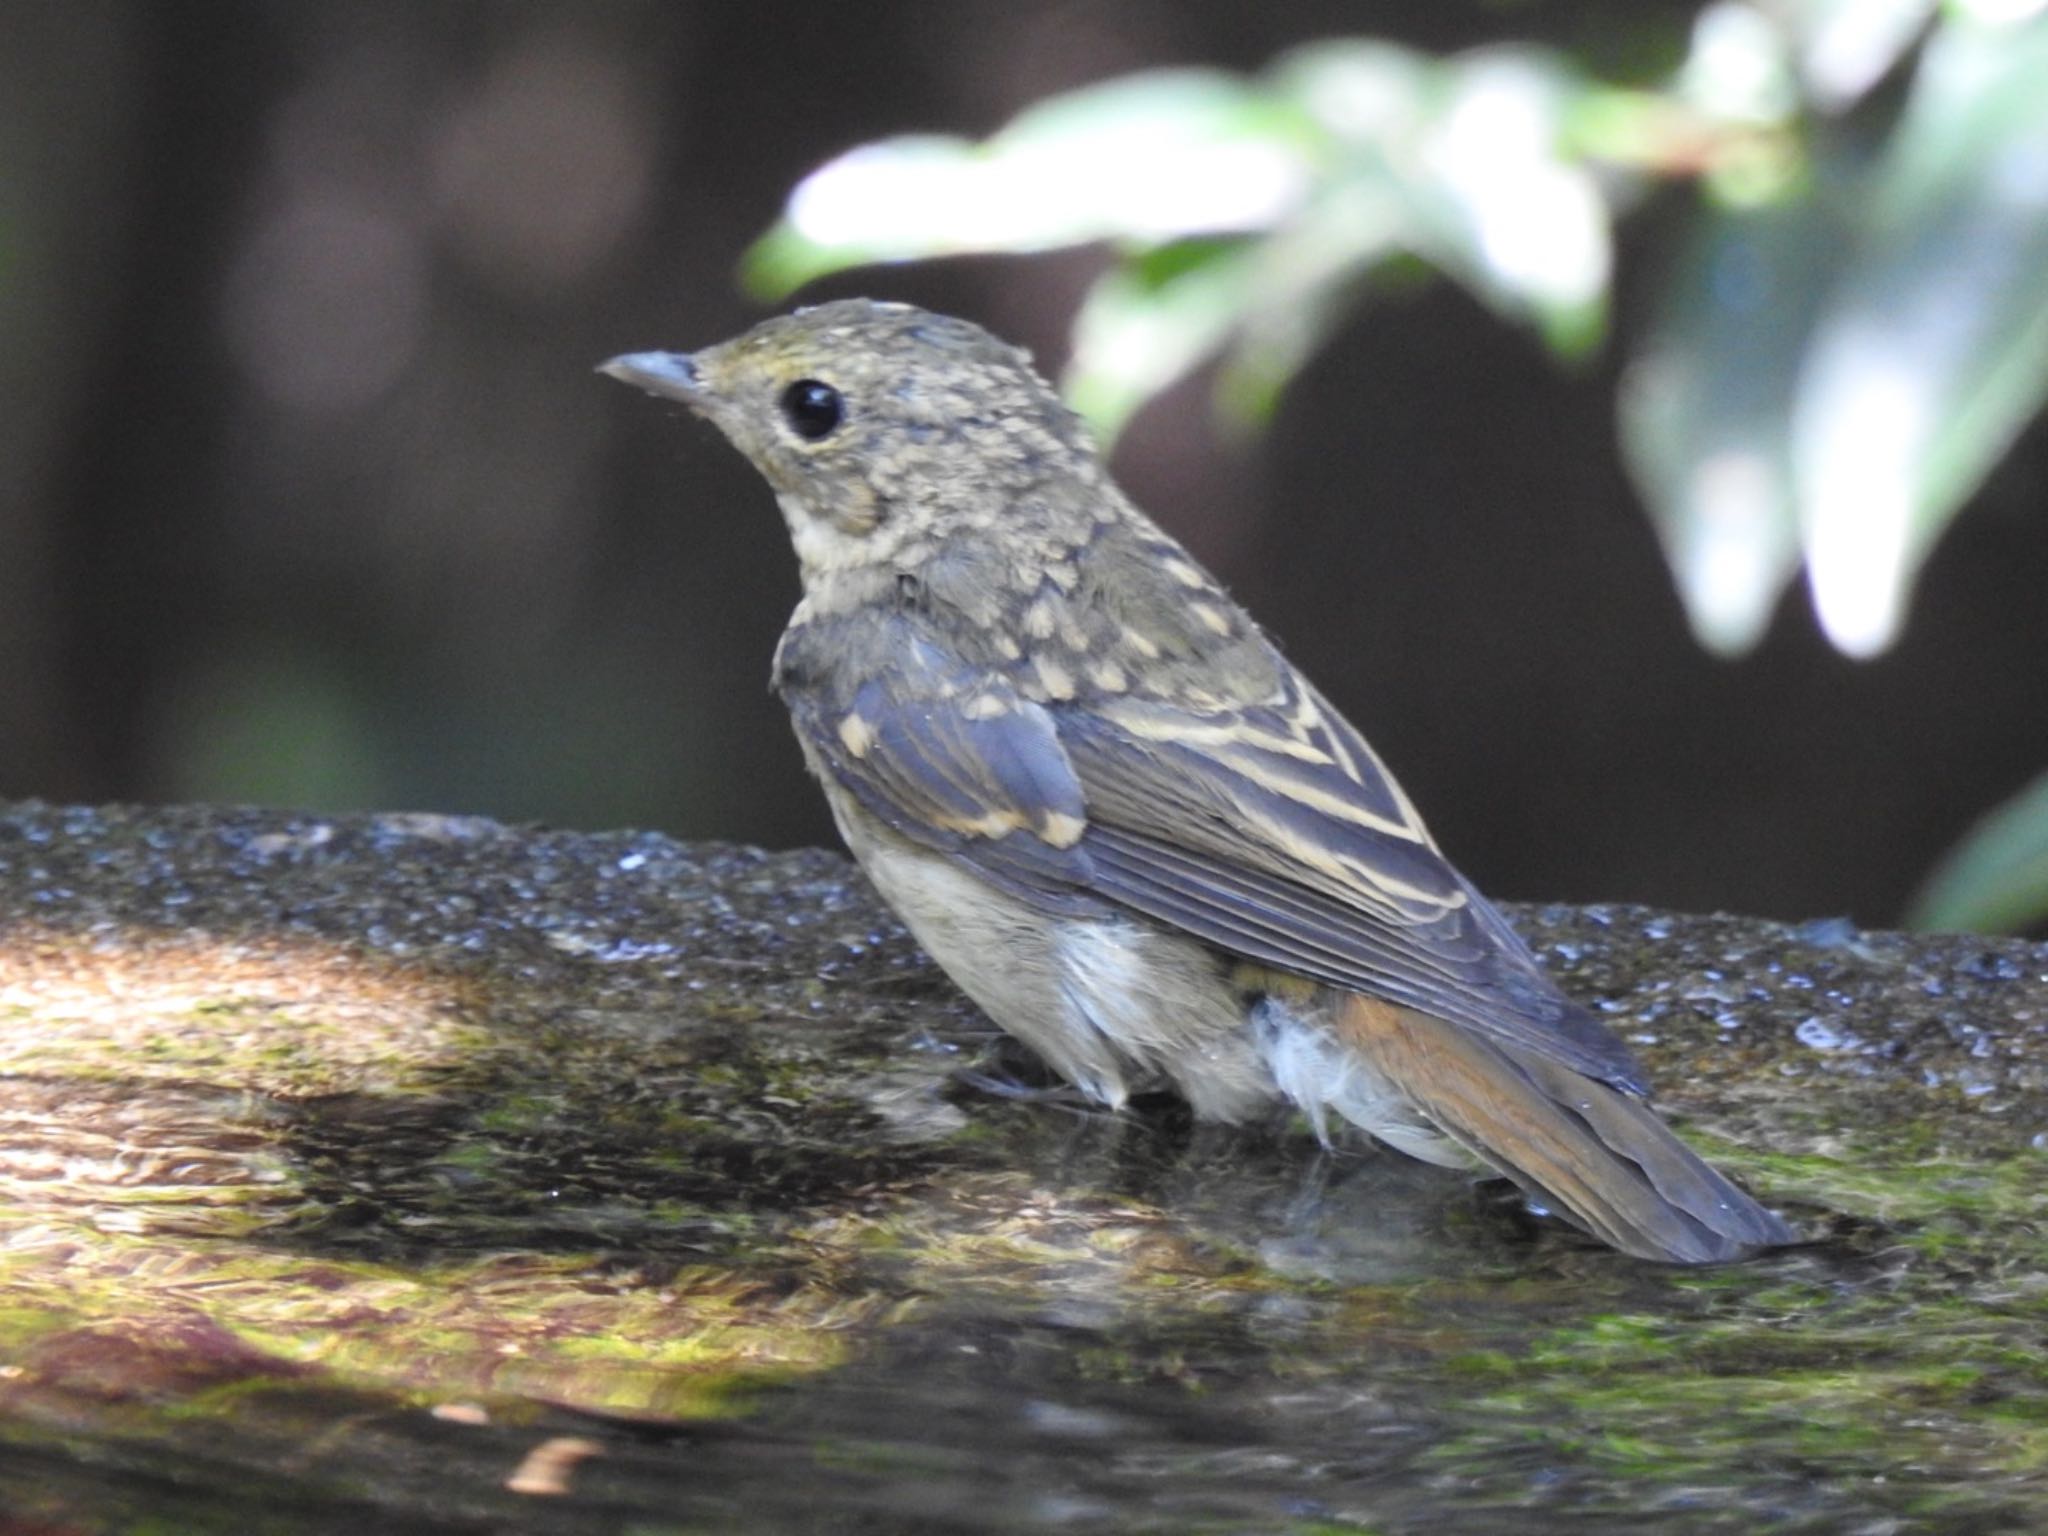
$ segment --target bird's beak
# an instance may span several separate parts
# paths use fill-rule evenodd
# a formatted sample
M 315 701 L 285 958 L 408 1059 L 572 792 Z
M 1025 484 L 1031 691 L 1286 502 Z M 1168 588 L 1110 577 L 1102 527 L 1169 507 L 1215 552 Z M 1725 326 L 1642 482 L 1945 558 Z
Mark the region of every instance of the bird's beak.
M 649 351 L 617 356 L 600 365 L 597 371 L 627 383 L 635 385 L 652 394 L 695 405 L 702 400 L 702 391 L 695 362 L 689 354 Z

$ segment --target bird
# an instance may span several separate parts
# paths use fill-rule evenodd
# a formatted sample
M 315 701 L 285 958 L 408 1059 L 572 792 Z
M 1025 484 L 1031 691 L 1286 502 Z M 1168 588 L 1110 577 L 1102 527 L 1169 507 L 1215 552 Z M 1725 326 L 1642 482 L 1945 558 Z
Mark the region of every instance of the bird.
M 765 478 L 788 525 L 803 591 L 774 655 L 771 679 L 853 857 L 920 946 L 986 1014 L 1090 1098 L 1114 1109 L 1138 1091 L 1177 1091 L 1198 1119 L 1239 1124 L 1293 1105 L 1327 1146 L 1334 1121 L 1427 1162 L 1506 1175 L 1535 1202 L 1629 1256 L 1677 1264 L 1724 1262 L 1795 1241 L 1789 1225 L 1692 1152 L 1650 1108 L 1645 1076 L 1623 1043 L 1557 985 L 1502 914 L 1447 859 L 1381 758 L 1205 569 L 1116 487 L 1086 427 L 1020 351 L 976 324 L 904 304 L 847 298 L 771 317 L 733 339 L 692 352 L 643 351 L 612 358 L 599 371 L 684 406 L 719 429 Z

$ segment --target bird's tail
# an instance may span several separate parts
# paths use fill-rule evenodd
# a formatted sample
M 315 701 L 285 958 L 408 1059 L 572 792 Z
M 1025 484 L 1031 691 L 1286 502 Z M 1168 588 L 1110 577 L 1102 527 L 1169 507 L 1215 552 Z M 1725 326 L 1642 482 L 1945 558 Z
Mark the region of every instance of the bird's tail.
M 1639 1099 L 1533 1053 L 1518 1052 L 1432 1017 L 1369 998 L 1348 998 L 1336 1021 L 1337 1033 L 1440 1129 L 1537 1198 L 1608 1244 L 1637 1257 L 1680 1264 L 1725 1261 L 1798 1240 L 1789 1226 L 1692 1153 Z

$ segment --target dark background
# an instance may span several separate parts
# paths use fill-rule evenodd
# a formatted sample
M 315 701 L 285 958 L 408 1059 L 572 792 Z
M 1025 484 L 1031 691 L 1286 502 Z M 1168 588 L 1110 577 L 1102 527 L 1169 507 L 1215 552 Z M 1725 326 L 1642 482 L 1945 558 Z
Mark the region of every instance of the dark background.
M 319 807 L 425 808 L 791 845 L 832 835 L 764 679 L 797 585 L 767 491 L 712 433 L 591 374 L 613 352 L 720 340 L 759 316 L 733 283 L 734 261 L 804 171 L 855 142 L 901 130 L 984 132 L 1043 94 L 1156 62 L 1257 66 L 1288 44 L 1331 34 L 1381 35 L 1436 50 L 1522 37 L 1566 47 L 1603 75 L 1646 75 L 1676 60 L 1692 8 L 1642 5 L 1006 3 L 462 5 L 0 0 L 0 797 L 262 800 Z M 1497 894 L 1891 920 L 1942 847 L 2047 762 L 2048 436 L 2036 427 L 1938 550 L 1901 646 L 1873 664 L 1834 655 L 1795 593 L 1757 655 L 1723 663 L 1696 649 L 1614 450 L 1614 373 L 1689 202 L 1676 192 L 1626 226 L 1617 346 L 1577 375 L 1443 284 L 1371 305 L 1297 383 L 1267 439 L 1229 442 L 1214 430 L 1198 387 L 1175 392 L 1135 422 L 1116 458 L 1125 486 L 1223 576 L 1394 763 L 1454 858 Z M 1089 252 L 870 271 L 818 286 L 815 297 L 866 292 L 969 314 L 1059 364 L 1070 312 L 1101 257 Z

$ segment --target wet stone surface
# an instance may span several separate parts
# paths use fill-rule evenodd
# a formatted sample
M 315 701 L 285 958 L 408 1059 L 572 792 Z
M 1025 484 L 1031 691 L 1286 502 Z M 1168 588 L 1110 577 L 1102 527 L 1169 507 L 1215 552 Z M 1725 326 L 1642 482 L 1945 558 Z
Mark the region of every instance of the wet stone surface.
M 1165 1102 L 1111 1118 L 1054 1095 L 994 1092 L 1031 1071 L 927 965 L 843 859 L 420 816 L 326 818 L 229 809 L 86 810 L 0 805 L 0 1509 L 25 1529 L 592 1531 L 1874 1531 L 2032 1529 L 2048 1496 L 2048 947 L 1601 907 L 1513 909 L 1550 966 L 1640 1050 L 1666 1108 L 1696 1142 L 1798 1221 L 1810 1243 L 1739 1267 L 1680 1272 L 1618 1258 L 1467 1179 L 1357 1147 L 1324 1158 L 1299 1124 L 1203 1131 Z

